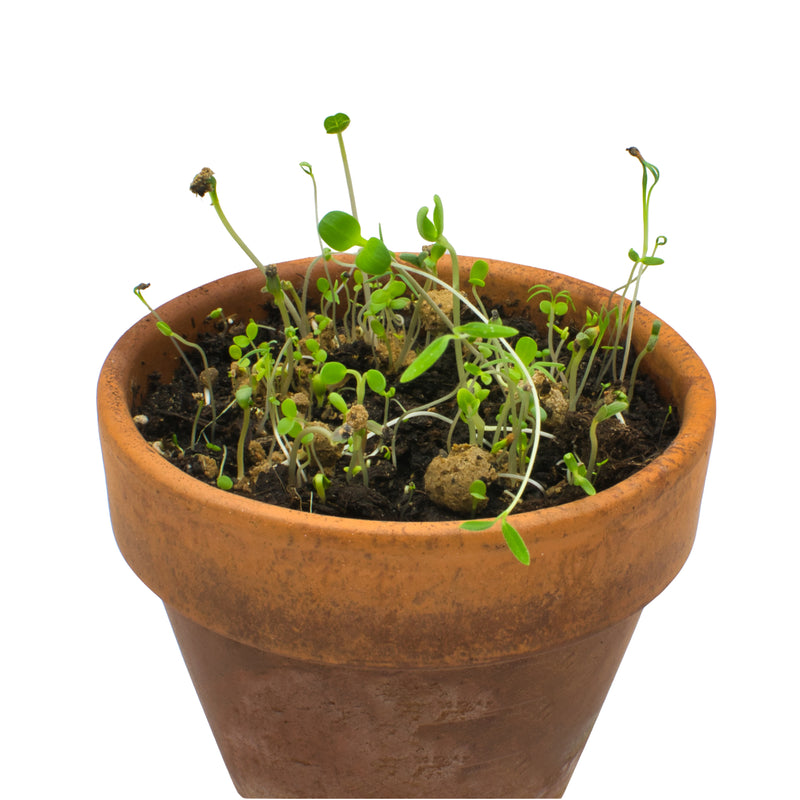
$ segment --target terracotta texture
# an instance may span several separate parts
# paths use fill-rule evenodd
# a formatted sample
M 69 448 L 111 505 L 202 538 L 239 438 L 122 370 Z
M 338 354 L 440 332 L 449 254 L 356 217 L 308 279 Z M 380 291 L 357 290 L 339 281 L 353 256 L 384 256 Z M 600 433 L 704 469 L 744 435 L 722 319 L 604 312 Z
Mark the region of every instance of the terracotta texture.
M 636 615 L 575 643 L 512 660 L 460 667 L 399 669 L 333 666 L 289 659 L 236 643 L 207 630 L 167 607 L 181 649 L 221 752 L 238 792 L 245 797 L 561 797 L 582 751 L 638 619 Z
M 514 518 L 533 558 L 528 569 L 515 562 L 498 531 L 465 532 L 455 523 L 382 523 L 332 518 L 276 508 L 207 487 L 168 464 L 145 443 L 130 418 L 132 396 L 154 370 L 168 378 L 178 362 L 173 348 L 147 317 L 124 335 L 107 358 L 98 386 L 98 412 L 113 529 L 123 555 L 142 580 L 164 600 L 210 721 L 238 789 L 246 796 L 323 794 L 391 796 L 396 785 L 402 795 L 554 795 L 564 789 L 641 609 L 673 579 L 689 554 L 694 537 L 713 432 L 715 405 L 713 385 L 701 361 L 678 334 L 663 324 L 657 348 L 641 364 L 680 409 L 682 424 L 678 437 L 661 457 L 621 484 L 588 499 Z M 322 705 L 326 696 L 353 725 L 335 728 L 328 738 L 345 736 L 356 760 L 317 754 L 304 779 L 284 784 L 285 766 L 268 776 L 277 729 L 292 728 L 300 746 L 313 727 L 298 709 L 290 727 L 288 711 L 269 713 L 271 680 L 315 686 L 308 708 Z M 182 335 L 193 338 L 208 311 L 218 306 L 245 319 L 257 315 L 263 277 L 255 269 L 214 282 L 169 302 L 158 311 Z M 474 742 L 425 751 L 415 763 L 415 720 L 363 722 L 377 695 L 397 697 L 397 708 L 416 709 L 420 725 L 434 724 L 418 710 L 431 702 L 446 722 L 453 708 L 465 708 L 461 723 L 478 734 Z M 491 260 L 491 304 L 524 307 L 528 287 L 540 282 L 571 291 L 581 317 L 586 304 L 597 308 L 609 298 L 606 290 L 554 273 Z M 527 741 L 530 750 L 514 764 L 520 786 L 499 785 L 485 733 L 492 719 L 505 731 L 501 708 L 509 708 L 508 730 Z M 230 640 L 231 654 L 219 654 L 219 669 L 237 675 L 225 687 L 242 684 L 241 698 L 214 699 L 214 667 L 202 667 L 196 653 L 220 649 L 220 637 Z M 263 729 L 259 751 L 250 739 L 232 753 L 228 708 L 248 708 L 243 716 Z M 460 691 L 504 672 L 532 713 L 521 714 L 505 690 L 484 686 L 471 701 Z M 639 308 L 634 340 L 641 347 L 648 337 L 653 316 Z M 364 782 L 358 755 L 374 751 L 374 792 Z M 411 750 L 397 757 L 395 774 L 381 768 L 387 749 L 399 753 L 401 739 Z M 282 278 L 301 278 L 309 261 L 278 265 Z M 327 760 L 335 766 L 336 782 L 319 779 L 317 766 Z M 415 701 L 404 693 L 419 683 L 427 700 Z M 358 690 L 348 718 L 345 686 Z M 568 685 L 566 663 L 576 666 L 576 685 Z M 537 687 L 549 687 L 560 699 L 544 700 Z M 583 660 L 604 665 L 596 670 L 582 670 Z M 436 761 L 446 749 L 453 759 Z

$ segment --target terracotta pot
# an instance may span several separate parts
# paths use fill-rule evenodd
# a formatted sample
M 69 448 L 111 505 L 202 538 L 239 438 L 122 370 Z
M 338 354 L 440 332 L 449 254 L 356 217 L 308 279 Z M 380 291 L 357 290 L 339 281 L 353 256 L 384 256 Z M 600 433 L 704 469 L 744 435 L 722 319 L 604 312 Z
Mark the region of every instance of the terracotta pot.
M 663 324 L 657 348 L 641 365 L 680 411 L 680 433 L 662 456 L 616 487 L 563 506 L 515 516 L 514 521 L 530 549 L 533 563 L 525 568 L 512 557 L 498 531 L 466 532 L 455 523 L 384 523 L 327 517 L 269 506 L 206 486 L 170 465 L 146 444 L 131 420 L 132 400 L 154 370 L 168 380 L 178 362 L 173 348 L 148 317 L 126 332 L 108 356 L 98 386 L 99 423 L 114 534 L 128 564 L 165 604 L 195 686 L 235 786 L 243 796 L 434 797 L 561 796 L 594 723 L 642 608 L 664 589 L 685 562 L 694 538 L 715 420 L 714 388 L 704 365 L 683 339 Z M 191 338 L 217 305 L 244 319 L 258 315 L 263 277 L 254 269 L 203 286 L 164 305 L 159 311 L 175 330 Z M 607 291 L 562 275 L 496 261 L 491 264 L 490 304 L 524 309 L 528 287 L 539 282 L 571 291 L 581 317 L 587 304 L 596 308 L 609 299 Z M 653 316 L 639 308 L 634 342 L 641 348 L 649 335 Z M 281 277 L 300 281 L 309 260 L 279 264 Z

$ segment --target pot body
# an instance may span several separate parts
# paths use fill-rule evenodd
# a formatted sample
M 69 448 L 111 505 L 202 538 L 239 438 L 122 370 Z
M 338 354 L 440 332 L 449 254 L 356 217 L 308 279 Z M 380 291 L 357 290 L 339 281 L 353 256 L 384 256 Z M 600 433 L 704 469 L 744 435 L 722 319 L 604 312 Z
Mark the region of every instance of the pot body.
M 510 555 L 499 531 L 463 532 L 456 523 L 384 523 L 327 517 L 273 507 L 216 490 L 176 470 L 146 444 L 130 419 L 133 400 L 153 371 L 168 379 L 177 365 L 177 354 L 149 316 L 126 332 L 109 355 L 98 385 L 98 414 L 113 529 L 121 551 L 133 570 L 165 603 L 195 685 L 237 789 L 246 796 L 558 796 L 565 788 L 641 611 L 673 579 L 689 554 L 695 533 L 714 426 L 714 387 L 700 359 L 674 330 L 663 324 L 658 346 L 641 364 L 682 415 L 680 433 L 664 454 L 622 484 L 573 503 L 513 517 L 533 559 L 526 569 Z M 183 294 L 158 310 L 176 332 L 193 339 L 208 312 L 217 306 L 244 319 L 258 316 L 263 277 L 254 269 Z M 608 291 L 555 273 L 491 260 L 486 304 L 523 312 L 529 286 L 540 283 L 571 292 L 580 319 L 586 308 L 607 304 Z M 654 318 L 640 307 L 636 315 L 635 345 L 644 347 Z M 311 260 L 279 264 L 280 277 L 300 283 Z M 459 259 L 465 277 L 473 259 Z

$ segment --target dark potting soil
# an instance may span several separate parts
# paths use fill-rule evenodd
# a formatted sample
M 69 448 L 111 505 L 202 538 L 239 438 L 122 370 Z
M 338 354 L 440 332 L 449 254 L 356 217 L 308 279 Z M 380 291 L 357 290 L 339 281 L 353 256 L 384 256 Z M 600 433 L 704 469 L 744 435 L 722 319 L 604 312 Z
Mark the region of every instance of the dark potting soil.
M 395 462 L 385 457 L 387 451 L 374 436 L 368 441 L 367 452 L 376 452 L 369 460 L 367 487 L 360 475 L 348 480 L 344 469 L 349 463 L 348 455 L 337 460 L 323 499 L 307 484 L 297 489 L 290 488 L 282 453 L 275 448 L 269 425 L 259 432 L 256 419 L 251 425 L 246 452 L 247 480 L 230 491 L 267 503 L 326 515 L 377 520 L 435 521 L 460 519 L 465 516 L 433 504 L 426 492 L 424 476 L 431 459 L 445 453 L 450 425 L 437 419 L 423 416 L 402 421 L 394 446 Z M 160 374 L 151 375 L 148 387 L 138 387 L 134 415 L 142 435 L 179 469 L 215 487 L 224 445 L 228 450 L 223 472 L 236 482 L 236 454 L 243 415 L 234 401 L 228 349 L 234 335 L 243 333 L 244 323 L 228 327 L 218 322 L 219 331 L 199 338 L 210 364 L 219 372 L 213 388 L 217 411 L 235 405 L 217 420 L 213 441 L 221 450 L 209 449 L 203 436 L 193 448 L 190 440 L 198 406 L 198 383 L 182 363 L 169 384 L 162 383 Z M 640 371 L 631 407 L 624 413 L 625 425 L 613 417 L 598 425 L 598 470 L 593 482 L 598 492 L 622 481 L 656 458 L 674 438 L 679 428 L 678 410 L 660 397 L 650 379 Z M 542 437 L 531 477 L 545 488 L 544 493 L 530 486 L 514 513 L 557 505 L 587 496 L 582 489 L 566 482 L 563 455 L 571 451 L 587 463 L 590 449 L 589 427 L 597 408 L 597 392 L 586 391 L 577 408 L 553 434 L 554 438 Z M 447 394 L 457 382 L 452 345 L 436 365 L 418 379 L 402 385 L 396 376 L 387 375 L 387 387 L 395 387 L 395 399 L 408 410 Z M 371 347 L 362 342 L 340 346 L 328 357 L 362 373 L 378 365 Z M 509 500 L 503 480 L 488 485 L 489 503 L 476 516 L 489 519 L 506 509 Z M 367 389 L 364 403 L 372 420 L 383 420 L 385 399 Z M 529 320 L 504 318 L 505 323 L 534 338 L 543 350 L 547 343 Z M 335 427 L 341 424 L 341 416 L 329 406 L 312 410 L 311 417 Z M 495 389 L 481 407 L 486 424 L 492 424 L 499 404 Z M 458 412 L 454 398 L 436 406 L 437 413 L 453 419 Z M 463 443 L 469 438 L 466 425 L 460 422 L 454 428 L 452 443 Z M 210 409 L 205 407 L 196 430 L 200 431 L 211 421 Z M 202 368 L 196 350 L 186 351 L 198 374 Z M 268 318 L 264 322 L 277 328 L 271 338 L 280 339 L 280 319 Z M 353 396 L 351 380 L 338 390 L 349 402 Z M 392 400 L 390 418 L 400 414 L 402 407 Z M 275 314 L 274 309 L 265 307 L 265 315 Z M 546 422 L 543 431 L 552 431 Z

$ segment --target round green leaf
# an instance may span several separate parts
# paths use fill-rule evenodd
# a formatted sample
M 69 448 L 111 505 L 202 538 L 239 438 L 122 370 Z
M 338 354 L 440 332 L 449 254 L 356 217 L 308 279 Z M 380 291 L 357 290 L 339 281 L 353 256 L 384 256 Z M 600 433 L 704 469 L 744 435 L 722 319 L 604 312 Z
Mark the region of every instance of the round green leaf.
M 485 280 L 488 275 L 489 269 L 489 265 L 485 260 L 479 259 L 473 263 L 470 271 L 469 282 L 472 285 L 481 287 L 485 287 Z
M 361 234 L 360 224 L 356 218 L 346 212 L 335 210 L 326 214 L 320 221 L 318 227 L 319 234 L 326 243 L 335 250 L 342 252 L 356 245 L 364 246 L 368 244 Z
M 329 386 L 337 384 L 344 380 L 347 373 L 347 369 L 345 365 L 339 362 L 326 362 L 320 371 L 319 376 L 325 386 Z
M 355 262 L 360 269 L 369 274 L 377 276 L 385 274 L 389 269 L 392 259 L 391 253 L 382 241 L 378 237 L 373 237 L 364 243 L 363 248 L 356 257 Z
M 244 386 L 238 389 L 235 394 L 235 398 L 240 407 L 245 408 L 250 404 L 252 393 L 252 388 L 249 386 Z
M 341 133 L 346 130 L 350 123 L 350 118 L 345 114 L 340 112 L 325 118 L 324 125 L 326 133 L 331 134 Z
M 520 337 L 515 346 L 515 351 L 521 360 L 526 366 L 532 363 L 538 354 L 538 347 L 534 339 L 528 336 Z
M 370 369 L 365 374 L 365 378 L 370 389 L 377 394 L 382 394 L 385 392 L 386 384 L 386 379 L 382 373 L 375 369 Z

